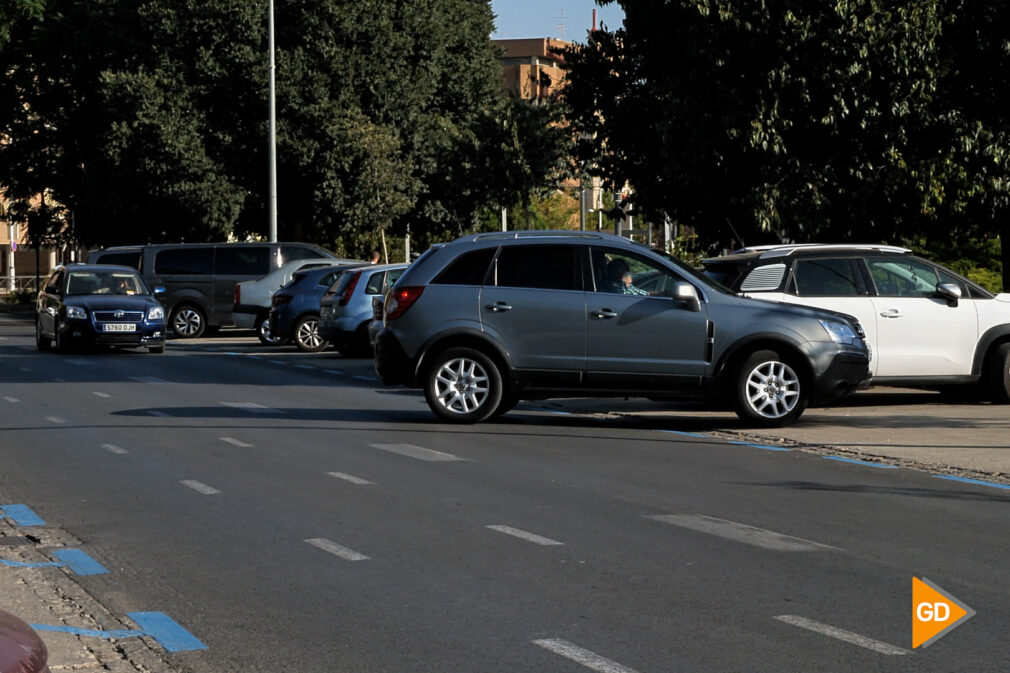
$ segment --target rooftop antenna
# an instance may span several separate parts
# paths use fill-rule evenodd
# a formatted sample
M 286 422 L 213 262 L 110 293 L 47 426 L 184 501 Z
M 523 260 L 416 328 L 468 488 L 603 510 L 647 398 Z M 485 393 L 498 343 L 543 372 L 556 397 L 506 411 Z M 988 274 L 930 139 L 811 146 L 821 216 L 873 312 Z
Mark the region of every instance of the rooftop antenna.
M 555 17 L 559 22 L 556 27 L 559 32 L 559 38 L 563 40 L 565 37 L 565 25 L 566 17 L 564 8 L 559 9 L 559 15 Z

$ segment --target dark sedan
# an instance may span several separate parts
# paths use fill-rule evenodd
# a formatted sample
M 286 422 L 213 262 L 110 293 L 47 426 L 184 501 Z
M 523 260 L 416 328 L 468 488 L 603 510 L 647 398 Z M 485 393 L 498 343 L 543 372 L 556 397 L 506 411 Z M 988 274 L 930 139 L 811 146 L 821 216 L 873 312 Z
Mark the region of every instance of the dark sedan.
M 164 350 L 166 331 L 165 312 L 155 296 L 164 290 L 157 287 L 153 292 L 134 268 L 120 266 L 75 264 L 57 267 L 46 281 L 43 289 L 38 295 L 35 318 L 37 345 L 40 350 L 49 350 L 54 342 L 57 351 L 65 351 L 77 346 L 147 347 L 150 353 L 160 353 Z

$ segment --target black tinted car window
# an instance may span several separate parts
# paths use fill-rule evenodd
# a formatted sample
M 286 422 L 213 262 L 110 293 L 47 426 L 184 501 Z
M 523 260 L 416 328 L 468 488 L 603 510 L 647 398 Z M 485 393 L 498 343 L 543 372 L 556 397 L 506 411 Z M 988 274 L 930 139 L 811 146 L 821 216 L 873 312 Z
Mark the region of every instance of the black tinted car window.
M 561 290 L 575 290 L 582 289 L 578 274 L 577 253 L 582 247 L 557 245 L 544 245 L 526 246 L 520 245 L 503 247 L 497 259 L 495 267 L 495 277 L 491 279 L 492 283 L 500 287 L 518 287 Z
M 859 296 L 859 288 L 855 273 L 855 269 L 848 257 L 838 259 L 819 259 L 797 260 L 794 265 L 794 285 L 799 296 Z
M 214 266 L 216 274 L 226 275 L 262 276 L 267 274 L 270 270 L 270 248 L 266 246 L 244 247 L 227 247 L 221 246 L 216 249 Z
M 432 281 L 432 284 L 463 285 L 482 285 L 486 276 L 488 269 L 497 248 L 488 248 L 468 252 L 458 257 Z
M 155 260 L 155 274 L 162 275 L 176 274 L 207 275 L 213 273 L 213 261 L 214 251 L 212 247 L 200 247 L 198 248 L 184 248 L 163 250 L 157 253 Z
M 365 289 L 365 293 L 371 295 L 381 294 L 385 273 L 384 271 L 379 271 L 371 274 L 367 281 Z
M 325 257 L 320 252 L 314 249 L 298 246 L 281 246 L 281 263 L 282 265 L 294 260 Z
M 135 269 L 139 269 L 141 256 L 139 251 L 126 252 L 104 253 L 99 256 L 96 263 L 105 264 L 127 266 L 131 267 Z

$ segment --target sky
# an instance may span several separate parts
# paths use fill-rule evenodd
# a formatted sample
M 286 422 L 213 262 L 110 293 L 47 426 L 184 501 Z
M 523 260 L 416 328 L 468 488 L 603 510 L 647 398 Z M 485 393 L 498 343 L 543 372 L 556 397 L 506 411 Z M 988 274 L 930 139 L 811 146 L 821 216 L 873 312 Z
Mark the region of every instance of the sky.
M 613 2 L 604 7 L 598 7 L 593 0 L 491 0 L 491 5 L 496 17 L 495 21 L 496 31 L 491 35 L 493 39 L 539 38 L 550 37 L 576 42 L 585 42 L 587 30 L 591 28 L 593 8 L 597 9 L 597 20 L 612 30 L 621 26 L 623 19 L 623 10 L 617 2 Z

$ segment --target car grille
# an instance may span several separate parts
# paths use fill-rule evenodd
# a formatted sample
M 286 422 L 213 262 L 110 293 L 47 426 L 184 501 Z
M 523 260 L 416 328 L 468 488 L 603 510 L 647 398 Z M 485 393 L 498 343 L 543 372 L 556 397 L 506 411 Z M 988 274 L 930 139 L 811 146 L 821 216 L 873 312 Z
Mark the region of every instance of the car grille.
M 142 322 L 144 318 L 144 311 L 125 311 L 119 312 L 115 311 L 94 311 L 95 322 Z M 115 315 L 120 312 L 122 315 Z

